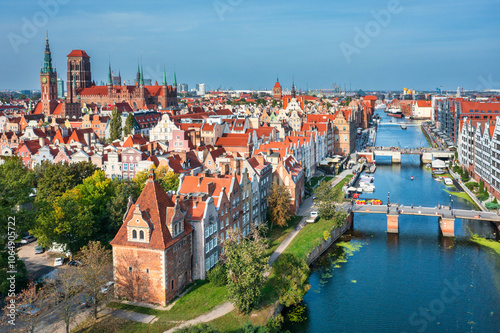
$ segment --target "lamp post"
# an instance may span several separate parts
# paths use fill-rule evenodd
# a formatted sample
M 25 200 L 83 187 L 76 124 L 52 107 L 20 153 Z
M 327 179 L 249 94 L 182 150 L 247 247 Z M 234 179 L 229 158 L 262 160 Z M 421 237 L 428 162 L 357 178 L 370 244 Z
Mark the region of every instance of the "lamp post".
M 390 199 L 390 191 L 388 191 L 388 195 L 387 206 L 387 211 L 389 214 L 389 208 L 390 202 L 389 197 Z
M 451 204 L 452 200 L 451 197 L 451 193 L 449 196 L 449 208 L 451 211 Z

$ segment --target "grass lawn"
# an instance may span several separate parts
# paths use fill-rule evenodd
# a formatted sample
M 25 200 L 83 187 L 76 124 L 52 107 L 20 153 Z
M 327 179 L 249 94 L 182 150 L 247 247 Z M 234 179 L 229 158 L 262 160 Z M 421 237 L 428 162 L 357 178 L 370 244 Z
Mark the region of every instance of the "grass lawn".
M 210 311 L 217 306 L 227 301 L 227 290 L 225 286 L 221 287 L 217 287 L 206 281 L 202 281 L 198 280 L 189 292 L 184 296 L 178 300 L 171 310 L 159 310 L 143 307 L 115 302 L 110 302 L 108 305 L 109 308 L 119 309 L 157 316 L 158 320 L 151 325 L 141 324 L 133 322 L 126 322 L 125 327 L 122 327 L 122 331 L 131 332 L 163 332 L 168 329 L 177 324 L 171 322 L 180 321 L 184 321 L 192 319 L 202 314 Z M 103 325 L 96 323 L 97 327 L 87 332 L 93 332 L 106 331 L 97 329 Z
M 129 332 L 163 332 L 177 325 L 173 323 L 168 324 L 164 323 L 160 325 L 156 323 L 150 325 L 114 317 L 114 316 L 108 314 L 100 317 L 95 323 L 91 317 L 70 331 L 73 333 L 100 333 L 104 332 L 108 333 Z
M 310 183 L 311 187 L 315 187 L 323 177 L 313 177 L 312 179 L 311 177 Z
M 327 176 L 323 179 L 328 182 L 332 181 L 335 177 L 333 176 Z
M 270 230 L 270 224 L 268 224 L 268 229 L 267 236 L 269 240 L 269 246 L 268 255 L 271 255 L 276 249 L 283 240 L 292 230 L 300 221 L 303 217 L 296 215 L 289 220 L 287 226 L 285 227 L 273 226 L 273 230 Z
M 345 178 L 336 185 L 335 184 L 335 189 L 342 188 L 345 182 L 349 182 L 353 177 L 353 175 L 347 175 Z
M 333 224 L 333 220 L 326 220 L 321 218 L 315 223 L 308 223 L 297 235 L 292 241 L 289 245 L 284 252 L 287 253 L 291 253 L 296 255 L 302 259 L 307 259 L 308 254 L 317 246 L 323 241 L 323 233 L 325 230 L 330 231 Z
M 472 204 L 474 205 L 475 209 L 480 210 L 476 203 L 474 202 L 466 192 L 455 192 L 449 191 L 445 189 L 444 191 L 452 195 L 466 200 Z

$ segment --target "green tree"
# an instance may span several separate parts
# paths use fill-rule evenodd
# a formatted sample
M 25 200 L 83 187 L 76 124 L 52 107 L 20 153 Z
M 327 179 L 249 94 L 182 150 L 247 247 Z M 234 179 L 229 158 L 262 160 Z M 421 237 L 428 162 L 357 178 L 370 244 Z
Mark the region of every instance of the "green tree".
M 244 313 L 249 313 L 258 302 L 261 295 L 261 289 L 265 281 L 264 272 L 268 266 L 266 253 L 267 251 L 267 242 L 260 234 L 256 227 L 251 233 L 249 237 L 244 237 L 239 229 L 231 231 L 229 231 L 229 238 L 225 240 L 223 244 L 224 252 L 223 259 L 226 265 L 228 274 L 228 281 L 227 286 L 230 299 L 238 310 Z
M 175 333 L 219 333 L 220 331 L 209 324 L 203 323 L 192 326 L 189 326 L 175 331 Z
M 4 296 L 8 294 L 10 283 L 7 279 L 13 275 L 7 271 L 18 271 L 15 275 L 16 283 L 16 293 L 23 289 L 28 284 L 28 274 L 23 261 L 19 259 L 15 245 L 15 241 L 26 231 L 31 228 L 34 217 L 34 211 L 29 209 L 28 206 L 32 201 L 31 193 L 35 182 L 35 172 L 24 167 L 20 158 L 16 157 L 3 158 L 3 164 L 0 164 L 0 222 L 0 230 L 2 237 L 0 237 L 0 294 Z M 12 261 L 13 268 L 9 265 Z
M 122 134 L 121 117 L 116 107 L 115 107 L 112 113 L 112 116 L 110 124 L 110 140 L 113 141 L 117 139 L 121 139 L 122 138 Z
M 165 173 L 164 177 L 161 178 L 161 182 L 160 183 L 166 192 L 167 191 L 177 191 L 179 186 L 179 174 L 176 173 L 172 171 L 169 171 Z M 158 168 L 159 172 L 161 172 L 161 168 Z
M 132 134 L 134 127 L 134 116 L 132 112 L 130 112 L 127 117 L 123 131 L 124 133 L 124 137 L 126 137 L 131 134 Z
M 290 192 L 286 186 L 282 185 L 273 184 L 271 188 L 267 198 L 268 202 L 268 209 L 271 213 L 271 228 L 275 224 L 281 227 L 283 226 L 287 226 L 287 220 L 294 215 L 290 205 L 291 199 Z
M 284 253 L 273 263 L 273 269 L 276 277 L 275 281 L 279 299 L 279 302 L 288 307 L 295 305 L 301 302 L 303 297 L 311 287 L 307 282 L 310 270 L 305 260 L 301 260 L 295 254 Z
M 149 175 L 149 169 L 153 169 L 155 173 L 155 177 L 162 186 L 165 191 L 177 191 L 179 184 L 179 177 L 180 175 L 170 170 L 163 166 L 156 168 L 153 163 L 148 169 L 137 172 L 133 180 L 138 186 L 138 190 L 137 197 L 144 187 Z
M 59 197 L 55 198 L 54 202 L 45 204 L 39 211 L 37 223 L 32 232 L 37 236 L 39 244 L 45 247 L 51 247 L 53 242 L 66 246 L 66 249 L 74 253 L 87 243 L 90 240 L 94 230 L 94 222 L 91 208 L 86 205 L 80 189 L 74 188 L 69 190 Z
M 318 208 L 318 212 L 321 217 L 325 219 L 332 219 L 336 213 L 335 209 L 337 204 L 341 201 L 342 195 L 342 189 L 338 187 L 336 188 L 331 186 L 330 182 L 326 181 L 322 181 L 315 189 L 314 191 L 316 198 L 316 204 Z

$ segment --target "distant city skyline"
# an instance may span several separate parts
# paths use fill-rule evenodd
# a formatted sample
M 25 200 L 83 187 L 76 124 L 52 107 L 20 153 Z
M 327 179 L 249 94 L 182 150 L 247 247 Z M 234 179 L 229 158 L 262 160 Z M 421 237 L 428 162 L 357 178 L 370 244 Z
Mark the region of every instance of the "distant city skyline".
M 0 89 L 40 89 L 39 72 L 45 46 L 45 34 L 48 30 L 53 60 L 60 78 L 66 80 L 66 55 L 74 49 L 83 49 L 91 56 L 92 79 L 98 83 L 107 81 L 108 61 L 116 74 L 121 73 L 122 81 L 133 83 L 141 57 L 145 77 L 161 84 L 164 65 L 167 72 L 167 81 L 171 85 L 175 70 L 178 83 L 187 83 L 191 89 L 198 83 L 204 83 L 211 89 L 223 88 L 271 90 L 278 75 L 284 90 L 291 88 L 293 78 L 297 87 L 303 90 L 333 88 L 334 83 L 349 90 L 400 90 L 404 88 L 431 91 L 442 86 L 444 90 L 500 89 L 499 59 L 500 41 L 497 35 L 500 25 L 497 15 L 500 3 L 493 1 L 444 1 L 436 3 L 427 0 L 415 2 L 393 0 L 385 1 L 360 0 L 354 3 L 320 0 L 313 4 L 298 1 L 276 2 L 233 0 L 193 1 L 188 4 L 171 1 L 148 1 L 140 5 L 135 1 L 121 1 L 119 7 L 112 3 L 92 1 L 76 3 L 65 0 L 42 0 L 35 2 L 22 1 L 3 3 L 0 26 L 3 46 L 0 50 Z

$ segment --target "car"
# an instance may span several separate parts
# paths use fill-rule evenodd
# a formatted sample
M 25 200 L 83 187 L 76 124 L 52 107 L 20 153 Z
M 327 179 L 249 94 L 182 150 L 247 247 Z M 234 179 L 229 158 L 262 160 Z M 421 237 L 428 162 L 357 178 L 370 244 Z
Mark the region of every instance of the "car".
M 310 217 L 305 221 L 308 223 L 312 223 L 316 222 L 316 221 L 319 217 L 318 211 L 316 210 L 312 211 L 311 210 Z
M 24 305 L 19 305 L 16 309 L 17 312 L 21 314 L 32 315 L 37 315 L 39 311 L 39 309 L 33 305 L 31 304 L 22 304 Z
M 88 297 L 84 299 L 80 304 L 82 307 L 87 308 L 91 306 L 94 302 L 94 298 L 92 297 Z
M 71 260 L 68 264 L 68 266 L 75 266 L 77 267 L 82 265 L 82 263 L 78 260 Z
M 101 288 L 101 293 L 106 294 L 110 289 L 113 286 L 114 282 L 115 281 L 109 281 L 102 287 Z
M 28 236 L 23 237 L 21 241 L 22 244 L 27 244 L 33 242 L 37 240 L 37 238 L 32 235 L 28 235 Z
M 35 249 L 35 254 L 40 254 L 44 253 L 44 251 L 43 247 L 39 246 L 36 246 Z
M 60 266 L 64 264 L 64 257 L 58 257 L 56 258 L 55 258 L 54 262 L 54 266 Z

